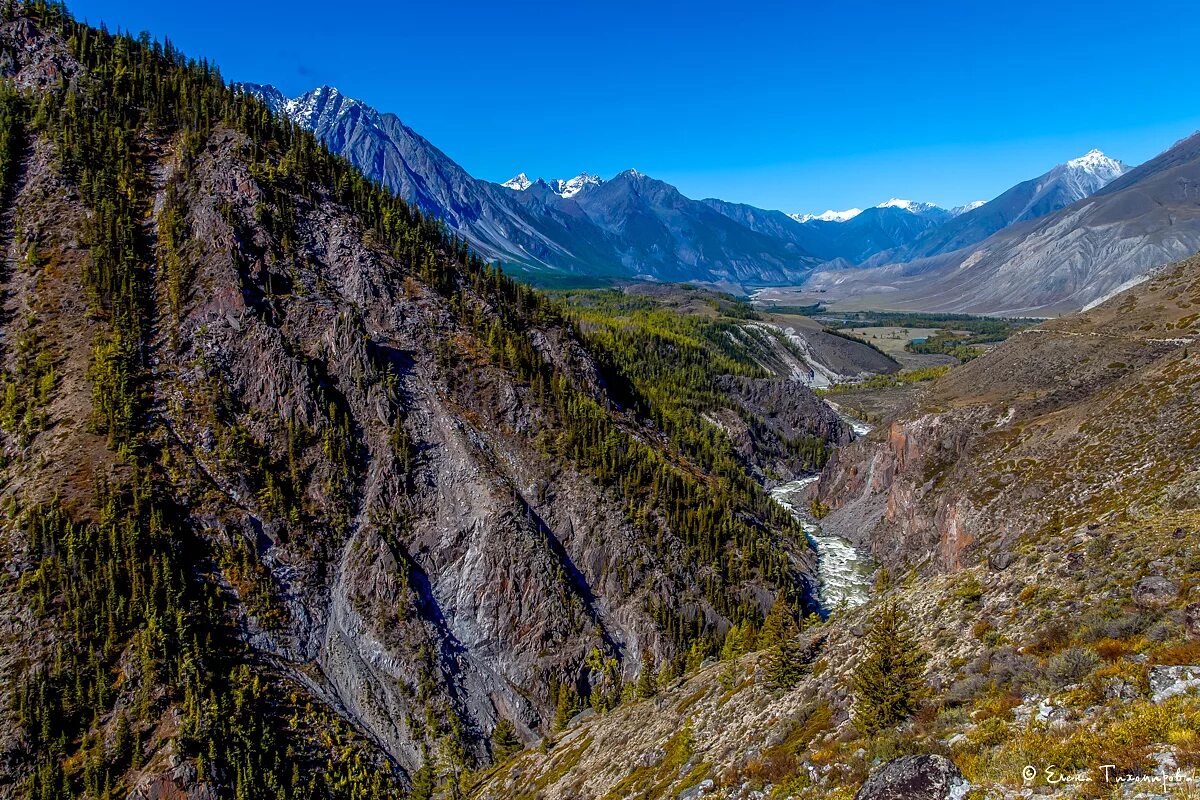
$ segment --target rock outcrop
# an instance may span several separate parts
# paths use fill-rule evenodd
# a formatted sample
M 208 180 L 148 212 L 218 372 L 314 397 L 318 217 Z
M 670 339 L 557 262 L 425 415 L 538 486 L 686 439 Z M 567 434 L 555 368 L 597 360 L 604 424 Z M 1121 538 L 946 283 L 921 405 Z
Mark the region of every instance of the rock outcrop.
M 855 796 L 855 800 L 961 800 L 969 790 L 970 786 L 955 765 L 947 758 L 937 755 L 914 755 L 899 758 L 888 762 L 873 772 Z

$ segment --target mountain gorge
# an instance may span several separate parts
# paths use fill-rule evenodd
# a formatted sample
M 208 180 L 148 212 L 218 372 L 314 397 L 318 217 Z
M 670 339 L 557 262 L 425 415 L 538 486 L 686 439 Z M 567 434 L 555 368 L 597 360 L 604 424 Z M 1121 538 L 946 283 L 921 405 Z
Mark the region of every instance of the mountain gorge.
M 905 199 L 805 219 L 714 199 L 697 201 L 634 169 L 606 178 L 478 180 L 393 116 L 325 87 L 292 99 L 267 85 L 235 84 L 165 41 L 92 27 L 45 0 L 0 4 L 0 799 L 103 800 L 1011 800 L 1188 795 L 1187 771 L 1200 765 L 1200 255 L 1200 134 L 1133 170 L 1094 151 L 986 202 L 950 210 Z M 804 305 L 766 310 L 707 284 L 808 283 L 820 299 L 979 310 L 1064 311 L 1058 319 L 1020 320 L 925 314 L 827 315 Z M 535 290 L 530 276 L 589 279 Z
M 774 677 L 778 646 L 731 653 L 664 688 L 656 697 L 571 726 L 540 751 L 521 754 L 486 777 L 478 796 L 568 798 L 914 798 L 1141 797 L 1149 784 L 1169 797 L 1198 758 L 1193 736 L 1200 731 L 1197 667 L 1200 500 L 1196 349 L 1200 336 L 1200 261 L 1193 257 L 1087 312 L 1031 328 L 927 386 L 915 404 L 867 436 L 839 450 L 810 491 L 823 533 L 841 533 L 872 553 L 876 567 L 872 601 L 808 626 L 796 639 L 804 674 L 782 687 Z M 895 729 L 878 729 L 863 721 L 864 661 L 871 657 L 881 614 L 896 606 L 909 609 L 914 649 L 924 649 L 926 706 Z

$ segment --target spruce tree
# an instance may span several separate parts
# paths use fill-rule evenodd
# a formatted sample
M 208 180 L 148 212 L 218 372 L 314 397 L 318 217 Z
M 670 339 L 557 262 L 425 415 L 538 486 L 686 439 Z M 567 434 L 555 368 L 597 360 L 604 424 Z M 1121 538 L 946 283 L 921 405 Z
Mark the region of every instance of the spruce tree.
M 864 733 L 872 734 L 893 726 L 912 716 L 919 706 L 924 690 L 923 678 L 928 657 L 912 634 L 907 629 L 907 614 L 895 603 L 887 603 L 878 610 L 868 634 L 866 654 L 857 667 L 853 676 L 855 725 Z
M 774 604 L 768 613 L 758 637 L 758 645 L 766 647 L 772 647 L 784 633 L 785 619 L 792 619 L 792 611 L 783 592 L 779 592 L 776 597 Z
M 426 750 L 421 767 L 413 774 L 411 791 L 409 796 L 410 800 L 432 800 L 437 788 L 437 774 L 429 754 Z
M 563 729 L 575 714 L 577 710 L 577 694 L 568 683 L 563 683 L 558 686 L 554 729 L 559 730 Z

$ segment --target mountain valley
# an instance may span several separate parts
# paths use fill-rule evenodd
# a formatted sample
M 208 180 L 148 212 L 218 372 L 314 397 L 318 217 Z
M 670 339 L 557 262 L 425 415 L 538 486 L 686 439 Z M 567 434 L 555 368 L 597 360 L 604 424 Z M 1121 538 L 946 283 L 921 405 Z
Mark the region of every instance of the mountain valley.
M 476 178 L 397 118 L 326 86 L 291 98 L 269 84 L 229 83 L 213 64 L 162 40 L 82 23 L 58 3 L 0 3 L 0 609 L 0 798 L 129 800 L 1012 800 L 1039 797 L 1187 798 L 1200 756 L 1200 185 L 1200 133 L 1133 168 L 1094 149 L 994 197 L 950 209 L 897 197 L 863 209 L 797 215 L 711 198 L 699 200 L 636 170 L 544 180 L 522 172 L 502 184 Z

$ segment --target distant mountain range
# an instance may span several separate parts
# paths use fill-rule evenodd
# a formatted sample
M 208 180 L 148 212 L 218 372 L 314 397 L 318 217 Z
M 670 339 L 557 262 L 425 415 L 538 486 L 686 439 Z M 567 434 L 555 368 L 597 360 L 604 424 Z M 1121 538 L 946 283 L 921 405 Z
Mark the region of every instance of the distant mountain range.
M 314 133 L 339 154 L 425 212 L 436 215 L 473 244 L 483 256 L 503 262 L 507 268 L 544 280 L 570 275 L 672 281 L 798 283 L 822 261 L 790 241 L 754 231 L 698 201 L 688 199 L 671 186 L 630 169 L 605 182 L 586 174 L 570 180 L 550 183 L 520 175 L 503 185 L 477 179 L 392 114 L 382 113 L 329 87 L 321 87 L 296 98 L 287 98 L 273 86 L 245 84 L 241 88 Z
M 1171 174 L 1182 181 L 1172 192 L 1158 170 L 1133 169 L 1095 150 L 1012 187 L 993 199 L 948 209 L 924 202 L 894 198 L 867 209 L 829 210 L 820 214 L 791 214 L 718 199 L 691 200 L 667 183 L 630 169 L 607 179 L 585 172 L 572 178 L 544 180 L 521 173 L 502 184 L 477 179 L 397 118 L 324 86 L 292 99 L 270 85 L 244 84 L 240 87 L 324 140 L 331 149 L 470 241 L 481 254 L 542 285 L 572 279 L 686 281 L 732 285 L 804 285 L 833 303 L 885 307 L 1006 312 L 1078 309 L 1149 267 L 1192 253 L 1200 243 L 1200 226 L 1191 197 L 1192 161 L 1172 162 Z M 1162 197 L 1167 205 L 1142 209 L 1142 200 Z M 1101 194 L 1119 199 L 1083 203 Z M 1156 188 L 1138 185 L 1158 175 Z M 955 289 L 968 275 L 971 289 Z
M 951 222 L 972 224 L 945 241 L 916 242 L 889 262 L 850 270 L 819 269 L 804 285 L 828 300 L 845 306 L 1038 315 L 1056 314 L 1083 308 L 1128 286 L 1154 268 L 1200 252 L 1200 134 L 1195 134 L 1133 170 L 1103 162 L 1100 154 L 1092 153 L 1068 163 L 1069 170 L 1020 185 L 982 207 Z M 1068 198 L 1098 183 L 1094 193 L 1062 206 Z M 1096 172 L 1093 185 L 1079 181 L 1087 170 Z M 1013 216 L 996 219 L 1001 211 Z M 1119 168 L 1119 177 L 1106 181 Z M 1060 207 L 1046 214 L 1045 207 Z

